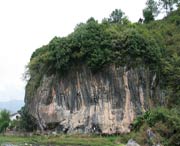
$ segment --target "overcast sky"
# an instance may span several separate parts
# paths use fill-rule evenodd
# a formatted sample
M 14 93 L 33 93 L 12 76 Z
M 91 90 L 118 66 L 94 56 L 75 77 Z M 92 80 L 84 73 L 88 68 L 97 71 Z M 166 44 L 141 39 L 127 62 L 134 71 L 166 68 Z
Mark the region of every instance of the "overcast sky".
M 87 18 L 93 17 L 100 21 L 104 18 L 109 16 L 109 15 L 115 8 L 120 9 L 125 12 L 125 13 L 131 21 L 136 22 L 142 15 L 142 10 L 145 6 L 145 0 L 78 0 L 0 0 L 0 101 L 4 101 L 16 99 L 24 99 L 24 89 L 26 83 L 22 80 L 22 76 L 25 70 L 25 67 L 27 64 L 33 51 L 39 47 L 46 44 L 55 36 L 65 36 L 73 31 L 74 27 L 81 22 L 86 22 Z

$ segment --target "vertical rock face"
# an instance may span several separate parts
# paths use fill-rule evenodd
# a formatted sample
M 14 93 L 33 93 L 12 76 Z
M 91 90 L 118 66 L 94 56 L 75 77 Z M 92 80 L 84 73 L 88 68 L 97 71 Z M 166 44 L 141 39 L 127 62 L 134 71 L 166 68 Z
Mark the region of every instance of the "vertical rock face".
M 43 77 L 41 84 L 34 95 L 29 101 L 26 97 L 26 104 L 29 108 L 30 112 L 37 120 L 39 125 L 42 130 L 48 128 L 48 124 L 55 124 L 57 129 L 60 131 L 73 133 L 76 132 L 88 133 L 92 132 L 107 133 L 120 133 L 129 132 L 129 126 L 136 116 L 143 113 L 157 102 L 160 96 L 160 92 L 157 84 L 156 75 L 143 68 L 132 69 L 128 69 L 125 67 L 115 67 L 113 65 L 100 72 L 96 73 L 92 73 L 88 68 L 84 67 L 71 71 L 65 76 L 61 77 L 57 77 L 57 75 L 53 75 L 49 77 Z

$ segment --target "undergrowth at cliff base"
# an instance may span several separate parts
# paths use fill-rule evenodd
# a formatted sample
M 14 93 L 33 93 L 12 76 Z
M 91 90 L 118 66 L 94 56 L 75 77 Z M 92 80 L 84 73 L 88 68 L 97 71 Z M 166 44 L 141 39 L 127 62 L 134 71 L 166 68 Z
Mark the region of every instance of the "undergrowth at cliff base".
M 137 117 L 134 122 L 132 126 L 133 129 L 131 133 L 124 135 L 121 136 L 120 139 L 121 142 L 125 143 L 131 138 L 141 145 L 145 146 L 152 145 L 155 143 L 160 143 L 165 146 L 179 146 L 180 144 L 180 111 L 178 108 L 174 108 L 170 109 L 164 108 L 160 107 L 162 108 L 157 108 L 146 112 L 141 116 Z M 154 138 L 149 139 L 148 136 L 148 130 L 151 130 Z

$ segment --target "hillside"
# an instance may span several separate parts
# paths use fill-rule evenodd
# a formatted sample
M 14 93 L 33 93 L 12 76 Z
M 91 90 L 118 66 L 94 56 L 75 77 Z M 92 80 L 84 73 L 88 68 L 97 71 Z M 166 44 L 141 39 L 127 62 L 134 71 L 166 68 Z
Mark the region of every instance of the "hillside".
M 162 20 L 154 21 L 146 24 L 138 23 L 131 23 L 125 16 L 117 22 L 104 20 L 100 23 L 91 17 L 86 23 L 81 23 L 77 25 L 73 32 L 66 37 L 54 37 L 49 43 L 36 50 L 32 55 L 28 66 L 28 70 L 26 73 L 29 78 L 26 88 L 25 102 L 25 106 L 31 115 L 35 118 L 38 125 L 42 131 L 48 129 L 55 130 L 66 133 L 126 133 L 133 129 L 140 132 L 135 135 L 141 134 L 150 127 L 157 127 L 154 131 L 159 137 L 159 141 L 176 144 L 179 136 L 179 124 L 178 111 L 180 103 L 180 47 L 180 8 L 171 13 Z M 165 135 L 165 130 L 169 128 L 170 124 L 172 126 L 170 130 Z M 139 139 L 134 135 L 141 144 L 144 139 Z M 170 139 L 171 135 L 173 138 L 167 142 L 166 139 Z M 162 131 L 155 130 L 160 127 Z M 162 127 L 157 126 L 156 124 L 163 125 Z M 162 108 L 155 109 L 160 106 Z M 171 124 L 173 120 L 175 124 Z M 163 124 L 158 123 L 163 121 Z

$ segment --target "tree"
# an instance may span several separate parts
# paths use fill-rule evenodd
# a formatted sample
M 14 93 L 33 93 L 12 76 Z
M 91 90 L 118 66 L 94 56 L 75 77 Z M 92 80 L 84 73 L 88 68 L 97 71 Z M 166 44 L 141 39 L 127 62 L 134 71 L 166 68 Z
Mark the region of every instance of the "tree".
M 158 3 L 156 1 L 152 0 L 147 0 L 146 5 L 146 7 L 143 11 L 143 15 L 145 20 L 143 21 L 146 23 L 147 23 L 154 20 L 154 19 L 159 13 L 158 7 Z
M 173 10 L 175 6 L 176 5 L 180 3 L 180 0 L 159 0 L 159 5 L 163 7 L 162 8 L 166 10 L 166 14 L 167 14 Z
M 154 21 L 154 17 L 152 13 L 153 12 L 148 9 L 146 7 L 143 11 L 144 23 L 149 23 L 150 21 Z
M 180 94 L 180 56 L 176 53 L 171 56 L 171 57 L 163 59 L 162 62 L 162 73 L 164 77 L 164 79 L 163 79 L 166 84 L 166 90 L 170 93 L 169 96 L 168 103 L 170 106 L 179 105 L 180 105 L 180 98 L 179 100 Z
M 9 125 L 10 119 L 10 115 L 9 111 L 5 110 L 1 110 L 3 111 L 0 111 L 0 133 L 4 133 Z
M 107 20 L 112 23 L 116 23 L 121 22 L 121 21 L 124 17 L 124 12 L 121 12 L 123 11 L 119 9 L 115 9 L 111 14 L 109 19 Z
M 143 10 L 143 14 L 145 21 L 143 22 L 147 23 L 154 20 L 155 16 L 156 18 L 161 11 L 162 13 L 165 8 L 166 14 L 170 13 L 173 9 L 177 7 L 177 6 L 180 2 L 180 0 L 147 0 L 146 4 L 146 8 L 144 9 Z
M 161 56 L 161 49 L 154 38 L 146 31 L 139 31 L 133 28 L 129 28 L 127 29 L 126 29 L 121 33 L 122 34 L 117 36 L 116 40 L 113 41 L 113 51 L 115 55 L 115 59 L 113 59 L 122 65 L 122 66 L 125 65 L 132 68 L 136 67 L 139 65 L 143 66 L 142 65 L 144 64 L 150 67 L 151 69 L 156 70 L 157 66 L 158 68 L 158 63 Z
M 158 9 L 158 3 L 154 0 L 147 0 L 146 4 L 148 9 L 152 12 L 153 16 L 155 17 L 160 13 Z
M 33 131 L 37 129 L 37 124 L 35 118 L 31 116 L 28 112 L 27 108 L 26 107 L 22 107 L 20 111 L 18 111 L 21 116 L 19 123 L 20 121 L 20 127 L 19 128 L 23 130 L 28 131 L 28 132 Z

